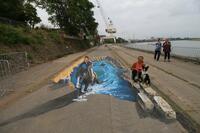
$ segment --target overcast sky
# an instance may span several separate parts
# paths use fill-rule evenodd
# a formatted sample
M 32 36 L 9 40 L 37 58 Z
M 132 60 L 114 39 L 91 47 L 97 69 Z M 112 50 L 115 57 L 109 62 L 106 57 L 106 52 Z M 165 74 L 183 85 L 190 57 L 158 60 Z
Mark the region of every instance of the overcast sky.
M 110 17 L 118 31 L 117 35 L 128 38 L 148 38 L 153 36 L 156 37 L 200 37 L 200 0 L 99 0 L 105 13 L 106 17 Z M 105 24 L 98 8 L 94 8 L 95 17 L 99 25 L 98 29 L 100 34 L 105 34 Z M 43 24 L 50 25 L 47 20 L 48 16 L 43 10 L 38 10 L 38 14 L 41 18 Z M 90 0 L 96 5 L 97 5 L 96 0 Z

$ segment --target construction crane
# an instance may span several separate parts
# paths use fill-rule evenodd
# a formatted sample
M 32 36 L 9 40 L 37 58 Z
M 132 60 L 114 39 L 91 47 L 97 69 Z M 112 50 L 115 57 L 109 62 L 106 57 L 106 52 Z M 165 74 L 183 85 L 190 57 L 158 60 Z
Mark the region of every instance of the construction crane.
M 111 35 L 109 36 L 113 36 L 113 34 L 117 32 L 116 27 L 115 29 L 112 21 L 108 16 L 108 20 L 107 18 L 104 11 L 102 6 L 101 5 L 100 1 L 98 0 L 96 0 L 97 4 L 97 8 L 99 8 L 101 15 L 105 23 L 106 27 L 105 31 L 109 34 Z

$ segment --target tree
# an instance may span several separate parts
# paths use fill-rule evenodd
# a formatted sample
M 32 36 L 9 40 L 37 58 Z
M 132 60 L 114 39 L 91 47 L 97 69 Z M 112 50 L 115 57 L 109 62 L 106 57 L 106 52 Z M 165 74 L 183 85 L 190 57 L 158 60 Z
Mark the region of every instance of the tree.
M 24 2 L 24 0 L 0 0 L 0 17 L 3 17 L 11 19 L 18 21 L 20 21 L 24 22 L 25 20 L 25 15 L 23 6 Z
M 33 0 L 0 0 L 0 17 L 4 17 L 9 19 L 18 21 L 27 23 L 29 25 L 32 27 L 36 26 L 34 25 L 40 22 L 41 20 L 37 15 L 37 11 L 35 7 L 29 3 Z
M 36 8 L 32 7 L 34 6 L 29 3 L 26 3 L 24 6 L 26 18 L 26 22 L 33 28 L 36 26 L 34 25 L 41 22 L 41 19 L 37 16 L 37 12 Z
M 97 28 L 98 24 L 95 21 L 94 16 L 93 18 L 94 12 L 93 14 L 92 8 L 94 8 L 94 5 L 90 2 L 87 0 L 35 0 L 35 1 L 37 4 L 39 6 L 46 9 L 47 11 L 51 16 L 49 19 L 53 24 L 57 25 L 67 33 L 70 35 L 72 35 L 79 36 L 77 35 L 81 32 L 79 31 L 83 31 L 88 35 L 93 35 L 97 32 Z

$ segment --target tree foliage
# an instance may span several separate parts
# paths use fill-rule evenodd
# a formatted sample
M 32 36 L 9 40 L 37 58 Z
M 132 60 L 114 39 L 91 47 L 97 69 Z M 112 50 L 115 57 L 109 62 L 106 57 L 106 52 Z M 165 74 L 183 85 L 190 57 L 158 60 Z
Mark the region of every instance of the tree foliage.
M 20 21 L 24 22 L 26 20 L 24 10 L 23 3 L 24 5 L 24 0 L 0 0 L 0 16 L 3 17 L 11 19 L 18 21 Z
M 96 34 L 98 25 L 95 21 L 94 16 L 93 18 L 94 12 L 93 14 L 92 8 L 94 8 L 94 5 L 90 2 L 87 0 L 35 0 L 35 1 L 37 4 L 39 6 L 46 9 L 47 11 L 51 16 L 49 19 L 52 23 L 58 26 L 62 29 L 67 33 L 71 35 L 77 35 L 82 31 L 88 35 L 92 35 Z
M 3 17 L 18 21 L 24 22 L 34 28 L 35 24 L 39 23 L 42 20 L 37 16 L 37 12 L 36 8 L 31 4 L 35 3 L 38 6 L 46 10 L 50 16 L 49 20 L 55 25 L 59 27 L 63 30 L 68 34 L 77 36 L 81 33 L 86 33 L 86 35 L 95 35 L 97 32 L 97 28 L 98 24 L 95 22 L 94 15 L 92 8 L 94 8 L 94 5 L 88 0 L 0 0 L 0 17 Z
M 37 11 L 35 7 L 32 4 L 31 5 L 29 0 L 0 0 L 0 17 L 4 17 L 9 19 L 18 21 L 27 23 L 29 25 L 33 27 L 35 27 L 33 26 L 41 21 L 41 20 L 37 15 Z
M 41 22 L 41 20 L 37 15 L 37 11 L 35 7 L 33 7 L 33 5 L 29 3 L 28 3 L 24 4 L 25 11 L 24 9 L 26 17 L 26 21 L 33 29 L 35 25 L 36 24 Z

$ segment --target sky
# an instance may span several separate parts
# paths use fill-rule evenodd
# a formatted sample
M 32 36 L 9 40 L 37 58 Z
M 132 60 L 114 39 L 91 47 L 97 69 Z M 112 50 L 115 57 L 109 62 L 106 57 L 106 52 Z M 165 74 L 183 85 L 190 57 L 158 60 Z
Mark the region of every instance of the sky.
M 99 0 L 104 11 L 106 18 L 110 17 L 114 24 L 114 26 L 117 30 L 117 36 L 123 37 L 127 39 L 144 39 L 152 37 L 200 37 L 200 0 Z M 97 4 L 96 0 L 90 0 L 96 6 L 93 10 L 94 12 L 94 16 L 99 24 L 98 28 L 99 34 L 106 34 L 105 31 L 106 26 L 101 14 L 99 8 L 97 8 Z M 52 26 L 48 21 L 48 14 L 44 10 L 38 9 L 38 14 L 41 18 L 43 23 L 46 25 Z

